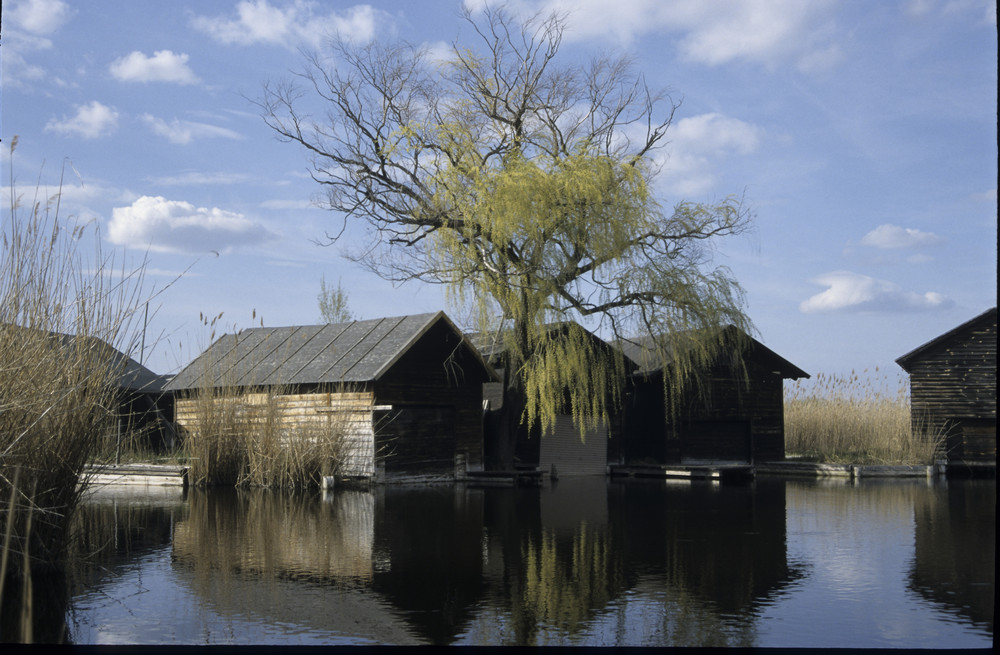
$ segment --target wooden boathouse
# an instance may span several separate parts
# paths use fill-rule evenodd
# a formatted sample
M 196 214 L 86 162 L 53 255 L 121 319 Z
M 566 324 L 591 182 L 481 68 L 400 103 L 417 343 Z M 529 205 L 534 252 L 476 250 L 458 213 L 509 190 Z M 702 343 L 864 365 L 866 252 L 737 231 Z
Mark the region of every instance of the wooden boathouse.
M 45 331 L 9 324 L 2 324 L 0 330 L 17 332 L 10 342 L 27 344 L 32 339 L 45 339 L 55 351 L 64 352 L 66 356 L 93 366 L 86 374 L 105 380 L 114 388 L 113 412 L 117 421 L 116 436 L 120 439 L 139 440 L 135 445 L 147 447 L 157 453 L 175 446 L 175 434 L 171 420 L 172 395 L 164 389 L 169 377 L 157 374 L 100 338 Z
M 513 419 L 502 412 L 506 392 L 502 380 L 485 383 L 483 393 L 487 467 L 492 470 L 508 470 L 533 471 L 558 477 L 569 477 L 607 474 L 609 441 L 619 428 L 621 416 L 611 416 L 611 424 L 602 422 L 581 432 L 580 425 L 568 414 L 558 414 L 553 429 L 520 430 L 513 446 L 513 452 L 509 452 L 505 432 L 510 427 L 502 422 Z M 468 334 L 490 364 L 496 367 L 501 367 L 502 345 L 496 335 Z M 575 322 L 567 321 L 546 326 L 549 331 L 578 331 L 581 339 L 589 339 L 596 348 L 607 350 L 611 356 L 620 356 L 610 345 Z M 635 364 L 625 358 L 626 372 L 635 371 Z M 498 368 L 496 372 L 499 380 L 503 379 L 503 371 Z
M 997 338 L 997 308 L 994 307 L 899 357 L 896 361 L 910 376 L 911 423 L 914 431 L 929 434 L 944 434 L 950 473 L 959 466 L 992 468 L 994 475 L 996 466 Z
M 453 477 L 465 470 L 482 470 L 482 384 L 494 379 L 494 372 L 443 312 L 310 326 L 247 329 L 220 338 L 169 382 L 168 389 L 179 394 L 176 400 L 176 423 L 188 432 L 199 430 L 198 389 L 223 390 L 216 398 L 238 397 L 249 412 L 264 394 L 279 394 L 279 417 L 290 437 L 308 435 L 314 430 L 343 429 L 348 447 L 341 474 L 381 481 L 411 477 Z
M 663 376 L 670 374 L 670 362 L 663 366 L 656 356 L 650 339 L 638 339 L 620 344 L 624 354 L 639 365 L 638 370 L 630 377 L 624 403 L 622 438 L 613 442 L 609 455 L 613 473 L 645 466 L 661 469 L 673 465 L 700 466 L 718 464 L 743 465 L 784 459 L 783 380 L 809 378 L 808 374 L 734 326 L 727 326 L 719 337 L 723 346 L 707 370 L 698 372 L 703 384 L 702 393 L 687 392 L 680 398 L 665 397 Z

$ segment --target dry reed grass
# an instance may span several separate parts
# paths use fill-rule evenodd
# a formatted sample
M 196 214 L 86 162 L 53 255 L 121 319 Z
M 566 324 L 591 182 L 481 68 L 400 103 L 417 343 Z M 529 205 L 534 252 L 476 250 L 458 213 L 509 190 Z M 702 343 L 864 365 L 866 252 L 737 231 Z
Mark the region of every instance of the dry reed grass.
M 288 407 L 293 390 L 283 385 L 243 389 L 204 385 L 194 392 L 197 418 L 186 437 L 190 481 L 197 486 L 230 485 L 240 487 L 256 487 L 294 489 L 320 484 L 324 477 L 337 475 L 347 454 L 347 427 L 343 418 L 333 414 L 304 421 L 295 421 Z
M 929 465 L 940 455 L 943 442 L 942 436 L 912 429 L 907 378 L 902 373 L 894 380 L 876 368 L 871 376 L 867 369 L 860 374 L 840 375 L 818 374 L 813 380 L 799 380 L 786 389 L 784 403 L 785 429 L 785 450 L 788 455 L 818 462 L 864 464 Z
M 0 603 L 6 582 L 22 580 L 29 585 L 32 574 L 58 572 L 66 552 L 69 520 L 83 489 L 77 482 L 98 445 L 117 430 L 116 412 L 123 359 L 114 357 L 114 348 L 128 353 L 134 343 L 128 341 L 143 289 L 143 268 L 129 270 L 101 252 L 99 233 L 90 225 L 62 219 L 59 214 L 60 192 L 45 198 L 37 188 L 31 204 L 23 206 L 11 173 L 9 211 L 3 221 L 0 269 L 0 525 L 4 531 L 3 564 L 0 568 Z M 31 641 L 31 621 L 26 622 L 17 640 Z M 29 587 L 20 596 L 26 613 L 32 609 Z M 17 140 L 11 142 L 11 161 Z M 83 247 L 92 242 L 93 252 Z

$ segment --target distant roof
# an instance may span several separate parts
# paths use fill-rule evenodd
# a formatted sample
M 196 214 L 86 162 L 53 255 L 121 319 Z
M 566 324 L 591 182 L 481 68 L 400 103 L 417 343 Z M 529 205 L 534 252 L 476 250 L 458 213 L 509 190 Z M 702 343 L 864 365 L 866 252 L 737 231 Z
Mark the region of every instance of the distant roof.
M 916 348 L 895 360 L 905 371 L 909 372 L 911 364 L 925 354 L 947 341 L 960 334 L 981 324 L 985 324 L 991 321 L 996 325 L 997 319 L 997 307 L 993 307 L 973 318 Z
M 109 369 L 120 373 L 117 386 L 122 389 L 146 393 L 158 393 L 162 391 L 168 377 L 155 374 L 149 369 L 101 339 L 93 336 L 82 337 L 56 332 L 47 332 L 51 336 L 67 346 L 80 339 L 91 348 L 106 351 L 101 354 L 107 358 Z M 8 329 L 30 330 L 36 332 L 46 332 L 4 323 L 3 328 Z
M 211 386 L 244 387 L 276 385 L 358 383 L 378 380 L 397 362 L 402 355 L 437 323 L 443 321 L 461 338 L 460 333 L 443 312 L 319 325 L 245 329 L 236 334 L 224 335 L 174 377 L 165 387 L 173 391 L 196 388 L 206 383 L 206 375 L 210 376 Z M 471 343 L 468 350 L 489 370 Z
M 639 367 L 637 374 L 648 374 L 657 372 L 662 369 L 663 364 L 656 355 L 652 337 L 644 336 L 620 342 L 619 346 L 625 355 L 637 363 Z M 748 339 L 748 354 L 762 361 L 774 371 L 786 379 L 810 378 L 810 375 L 748 335 L 744 332 L 739 331 L 740 335 Z M 667 341 L 668 349 L 667 356 L 669 365 L 672 352 L 669 348 L 671 340 L 668 336 Z M 739 329 L 734 326 L 730 325 L 722 329 L 734 333 Z

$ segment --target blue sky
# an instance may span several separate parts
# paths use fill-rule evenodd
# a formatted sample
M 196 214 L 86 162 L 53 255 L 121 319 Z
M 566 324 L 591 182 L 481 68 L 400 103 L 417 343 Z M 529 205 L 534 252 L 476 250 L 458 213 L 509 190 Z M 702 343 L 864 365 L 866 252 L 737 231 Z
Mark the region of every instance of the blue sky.
M 718 244 L 715 262 L 730 267 L 747 290 L 748 310 L 765 344 L 811 374 L 880 368 L 896 374 L 895 358 L 996 304 L 997 240 L 997 24 L 993 0 L 831 1 L 813 0 L 519 0 L 508 5 L 516 11 L 570 10 L 561 56 L 571 63 L 604 51 L 629 53 L 652 88 L 667 88 L 681 104 L 669 133 L 656 190 L 663 202 L 706 201 L 743 193 L 757 216 L 752 234 Z M 456 40 L 469 42 L 469 29 L 460 18 L 461 0 L 370 3 L 292 0 L 135 1 L 4 0 L 2 18 L 2 182 L 6 208 L 12 164 L 18 191 L 33 194 L 37 183 L 53 194 L 65 169 L 61 212 L 99 223 L 106 250 L 147 261 L 147 281 L 157 287 L 144 362 L 158 373 L 176 372 L 210 342 L 210 332 L 198 317 L 223 315 L 216 330 L 316 323 L 320 281 L 341 282 L 359 319 L 446 309 L 458 322 L 439 288 L 410 284 L 395 288 L 314 241 L 339 226 L 338 217 L 311 204 L 319 188 L 309 177 L 306 153 L 276 139 L 253 106 L 265 83 L 304 68 L 302 51 L 321 47 L 337 29 L 359 40 L 396 37 L 442 49 Z M 12 163 L 7 149 L 14 134 L 20 138 Z

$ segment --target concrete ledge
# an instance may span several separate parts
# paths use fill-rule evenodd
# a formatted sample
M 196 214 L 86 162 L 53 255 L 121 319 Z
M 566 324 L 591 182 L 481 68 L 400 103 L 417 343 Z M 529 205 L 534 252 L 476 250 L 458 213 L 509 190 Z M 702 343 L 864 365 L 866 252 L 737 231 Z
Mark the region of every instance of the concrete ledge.
M 758 463 L 756 467 L 757 473 L 814 477 L 853 477 L 852 465 L 814 463 L 810 462 L 788 461 Z
M 897 466 L 883 465 L 860 465 L 853 467 L 854 477 L 932 477 L 935 472 L 935 466 L 909 466 L 901 465 Z
M 920 466 L 906 465 L 865 465 L 833 464 L 793 461 L 759 463 L 756 467 L 757 473 L 788 476 L 822 477 L 869 478 L 930 478 L 941 472 L 939 465 L 924 465 Z

